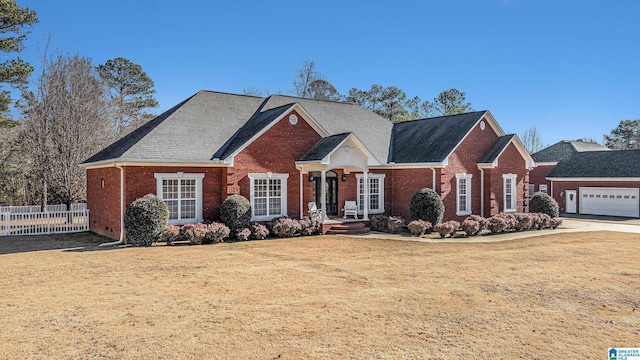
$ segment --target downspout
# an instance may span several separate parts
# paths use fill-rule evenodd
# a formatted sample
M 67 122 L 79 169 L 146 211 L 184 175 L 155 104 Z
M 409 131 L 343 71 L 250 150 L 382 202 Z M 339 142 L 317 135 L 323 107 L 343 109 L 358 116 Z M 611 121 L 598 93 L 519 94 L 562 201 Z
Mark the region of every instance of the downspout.
M 480 194 L 480 206 L 481 204 L 480 212 L 480 216 L 483 217 L 484 217 L 484 169 L 482 168 L 480 168 L 481 177 L 480 178 L 481 191 Z
M 114 161 L 113 166 L 120 170 L 120 239 L 117 241 L 106 243 L 100 244 L 99 247 L 112 246 L 119 245 L 124 243 L 124 170 L 122 166 L 118 166 Z

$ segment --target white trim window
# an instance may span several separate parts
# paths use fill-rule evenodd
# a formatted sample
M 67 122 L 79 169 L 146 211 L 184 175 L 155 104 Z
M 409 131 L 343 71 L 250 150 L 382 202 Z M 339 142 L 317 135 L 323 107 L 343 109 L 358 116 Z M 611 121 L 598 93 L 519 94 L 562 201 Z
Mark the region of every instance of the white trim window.
M 547 186 L 546 184 L 543 184 L 539 185 L 539 192 L 545 193 L 546 194 L 548 193 Z
M 287 180 L 290 174 L 258 173 L 248 175 L 250 182 L 250 198 L 252 213 L 252 220 L 257 221 L 261 221 L 270 220 L 274 218 L 287 215 Z
M 535 184 L 529 184 L 528 187 L 528 197 L 531 198 L 535 192 Z
M 369 207 L 368 214 L 377 214 L 384 213 L 384 184 L 385 174 L 369 174 L 367 175 L 369 186 Z M 364 211 L 364 174 L 355 174 L 358 182 L 358 213 L 363 215 Z
M 516 189 L 517 185 L 517 174 L 503 174 L 503 188 L 504 212 L 516 212 L 516 203 L 517 193 Z
M 157 196 L 167 204 L 169 211 L 169 224 L 184 224 L 202 222 L 202 180 L 205 176 L 204 173 L 154 173 L 157 184 Z
M 471 184 L 472 174 L 463 173 L 459 174 L 456 174 L 456 215 L 460 216 L 463 215 L 469 215 L 472 213 L 471 204 Z

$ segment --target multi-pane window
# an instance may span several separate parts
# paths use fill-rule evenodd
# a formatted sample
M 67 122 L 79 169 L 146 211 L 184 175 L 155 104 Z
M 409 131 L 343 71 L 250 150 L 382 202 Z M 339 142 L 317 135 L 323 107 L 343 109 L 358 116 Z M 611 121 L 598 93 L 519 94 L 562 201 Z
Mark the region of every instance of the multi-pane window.
M 535 192 L 535 184 L 529 184 L 528 191 L 528 196 L 531 197 L 532 197 Z
M 462 173 L 464 174 L 456 174 L 456 197 L 457 215 L 466 215 L 471 214 L 471 182 L 472 174 Z
M 372 214 L 375 213 L 384 213 L 384 174 L 368 174 L 368 184 L 369 206 L 368 213 Z M 356 176 L 358 180 L 358 210 L 361 214 L 364 212 L 365 200 L 364 175 L 358 173 Z
M 271 177 L 267 174 L 250 174 L 251 184 L 252 217 L 259 219 L 272 218 L 278 216 L 282 216 L 287 214 L 286 205 L 286 180 L 289 174 L 271 174 Z
M 547 194 L 547 185 L 545 184 L 541 184 L 539 187 L 539 191 L 543 193 Z
M 174 173 L 170 174 L 155 174 L 157 181 L 157 196 L 167 204 L 169 211 L 169 221 L 172 223 L 183 223 L 201 221 L 201 205 L 202 201 L 201 196 L 202 179 L 205 174 L 195 174 Z
M 504 209 L 505 212 L 514 211 L 516 210 L 516 174 L 503 174 L 503 187 Z

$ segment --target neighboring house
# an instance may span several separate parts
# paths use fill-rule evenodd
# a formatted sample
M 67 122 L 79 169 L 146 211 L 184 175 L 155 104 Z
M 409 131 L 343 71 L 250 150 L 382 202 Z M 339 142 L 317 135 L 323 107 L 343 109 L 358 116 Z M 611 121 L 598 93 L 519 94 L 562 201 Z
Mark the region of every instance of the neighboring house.
M 484 111 L 398 123 L 393 123 L 356 105 L 275 95 L 264 98 L 207 91 L 202 90 L 93 156 L 81 164 L 87 170 L 87 203 L 90 211 L 92 231 L 115 238 L 120 236 L 123 209 L 135 199 L 148 193 L 156 194 L 170 206 L 170 223 L 179 224 L 218 219 L 221 203 L 231 194 L 240 194 L 251 200 L 253 221 L 266 221 L 280 216 L 301 217 L 307 215 L 308 202 L 316 202 L 323 213 L 323 219 L 342 216 L 345 201 L 357 201 L 360 218 L 383 213 L 409 218 L 408 207 L 410 198 L 418 189 L 430 187 L 440 194 L 445 205 L 445 219 L 462 219 L 472 213 L 487 216 L 504 211 L 526 211 L 529 170 L 534 167 L 534 162 L 515 135 L 506 135 L 489 112 Z
M 618 216 L 639 218 L 640 214 L 640 150 L 630 150 L 593 151 L 574 154 L 570 159 L 562 161 L 550 172 L 547 178 L 551 183 L 551 194 L 558 202 L 563 212 L 573 213 Z
M 530 172 L 529 193 L 540 192 L 551 194 L 551 181 L 546 178 L 560 161 L 569 159 L 575 154 L 584 152 L 595 151 L 608 151 L 609 149 L 599 144 L 579 141 L 575 141 L 563 140 L 531 155 L 537 166 Z

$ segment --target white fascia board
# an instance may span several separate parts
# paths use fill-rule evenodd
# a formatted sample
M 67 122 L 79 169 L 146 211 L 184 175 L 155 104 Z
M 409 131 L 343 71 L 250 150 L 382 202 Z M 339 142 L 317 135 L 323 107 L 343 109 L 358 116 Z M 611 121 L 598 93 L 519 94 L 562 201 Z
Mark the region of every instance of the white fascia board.
M 228 165 L 222 162 L 216 161 L 211 161 L 195 162 L 191 161 L 179 162 L 174 161 L 152 160 L 108 160 L 83 164 L 77 165 L 83 168 L 90 169 L 105 168 L 117 166 L 143 166 L 166 167 L 227 167 Z
M 536 162 L 536 167 L 543 166 L 554 166 L 558 164 L 558 162 Z
M 396 163 L 388 164 L 382 164 L 374 167 L 377 169 L 403 169 L 426 168 L 441 168 L 446 167 L 446 164 L 439 162 L 432 162 L 430 163 L 410 163 L 394 164 Z

